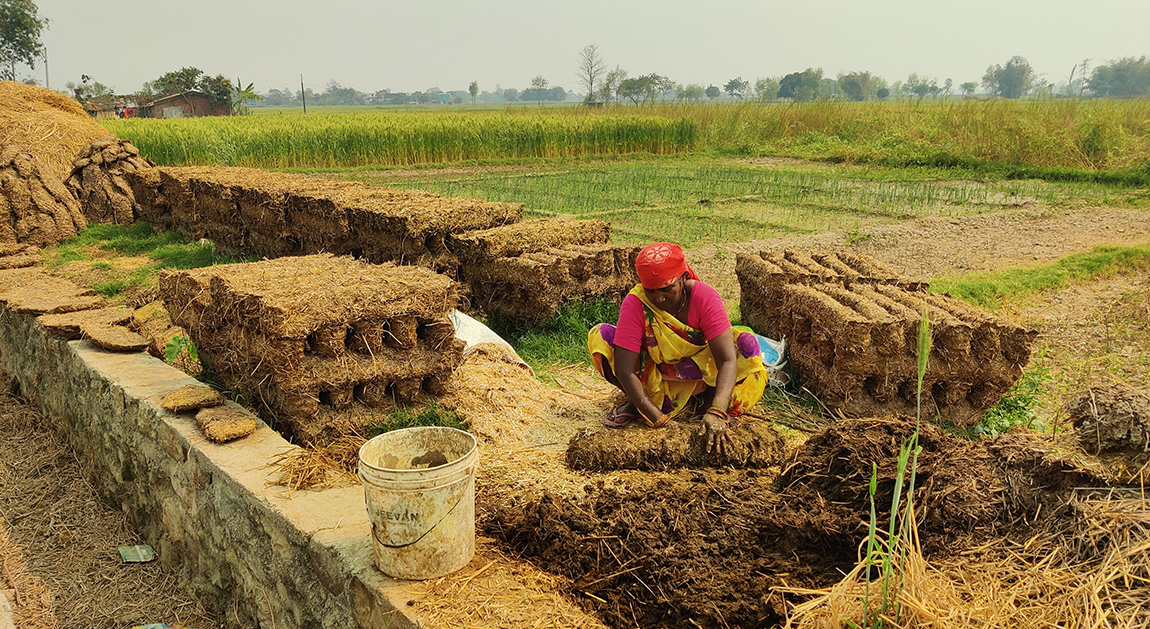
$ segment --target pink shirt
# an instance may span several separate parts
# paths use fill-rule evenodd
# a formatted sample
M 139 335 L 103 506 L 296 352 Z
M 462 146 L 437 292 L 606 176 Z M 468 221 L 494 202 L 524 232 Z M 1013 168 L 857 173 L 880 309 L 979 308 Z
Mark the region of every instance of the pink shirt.
M 701 330 L 708 342 L 730 330 L 731 324 L 725 307 L 720 296 L 714 288 L 696 279 L 693 285 L 689 302 L 686 325 L 697 330 Z M 628 294 L 622 303 L 613 341 L 614 345 L 637 353 L 641 351 L 645 332 L 645 316 L 643 303 L 638 297 Z

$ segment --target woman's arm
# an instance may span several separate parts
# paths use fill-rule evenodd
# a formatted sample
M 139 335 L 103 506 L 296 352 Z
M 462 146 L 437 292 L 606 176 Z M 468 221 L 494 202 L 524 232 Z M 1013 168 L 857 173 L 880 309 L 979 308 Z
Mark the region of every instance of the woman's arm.
M 703 416 L 705 428 L 706 451 L 725 455 L 732 445 L 726 423 L 726 413 L 737 377 L 737 360 L 736 349 L 732 333 L 728 331 L 707 342 L 718 370 L 714 395 L 710 408 L 720 412 L 722 419 L 714 413 L 708 413 Z
M 614 351 L 615 365 L 615 375 L 619 383 L 620 388 L 624 391 L 628 399 L 645 418 L 652 422 L 657 422 L 663 414 L 647 396 L 639 379 L 637 372 L 640 353 L 616 346 Z

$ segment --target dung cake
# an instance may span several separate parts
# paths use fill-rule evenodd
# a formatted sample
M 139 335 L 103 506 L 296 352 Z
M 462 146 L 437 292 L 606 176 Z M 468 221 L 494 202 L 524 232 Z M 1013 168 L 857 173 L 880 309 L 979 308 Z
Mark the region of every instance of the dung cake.
M 96 223 L 110 223 L 128 225 L 134 224 L 140 208 L 132 188 L 124 178 L 125 174 L 154 166 L 152 162 L 140 156 L 137 148 L 128 141 L 108 137 L 92 143 L 82 149 L 73 161 L 71 175 L 66 182 L 68 188 L 77 199 L 87 220 Z
M 351 254 L 368 261 L 420 265 L 454 275 L 459 260 L 444 246 L 449 234 L 519 222 L 523 205 L 442 196 L 422 191 L 394 190 L 362 184 L 247 168 L 219 167 L 158 167 L 156 173 L 138 171 L 128 176 L 128 183 L 141 205 L 138 216 L 157 227 L 172 228 L 191 238 L 209 237 L 223 251 L 239 254 L 253 253 L 267 258 L 320 253 Z
M 809 387 L 828 408 L 852 417 L 915 413 L 917 396 L 917 335 L 923 312 L 931 321 L 933 342 L 922 386 L 923 414 L 965 426 L 977 421 L 1004 396 L 1021 376 L 1037 332 L 1005 322 L 949 296 L 929 293 L 926 284 L 898 276 L 871 258 L 841 253 L 809 256 L 789 251 L 738 257 L 736 268 L 742 290 L 742 319 L 760 331 L 787 340 L 790 359 L 805 386 Z
M 13 145 L 0 149 L 0 243 L 20 243 L 44 247 L 54 246 L 64 239 L 75 235 L 88 225 L 79 203 L 60 179 L 56 179 L 53 173 L 33 154 Z
M 579 299 L 592 299 L 606 295 L 618 300 L 639 281 L 633 269 L 638 247 L 617 247 L 609 244 L 610 225 L 602 220 L 580 221 L 561 219 L 540 219 L 453 235 L 446 242 L 462 263 L 459 274 L 469 288 L 472 305 L 489 314 L 496 315 L 516 324 L 536 322 L 552 317 L 563 302 Z
M 375 265 L 345 257 L 321 254 L 168 273 L 161 277 L 160 290 L 174 324 L 187 328 L 199 351 L 200 359 L 215 369 L 222 382 L 247 394 L 277 426 L 283 426 L 303 443 L 321 444 L 347 433 L 364 432 L 388 406 L 414 402 L 424 393 L 443 394 L 464 350 L 448 317 L 458 301 L 457 284 L 448 278 L 417 266 Z

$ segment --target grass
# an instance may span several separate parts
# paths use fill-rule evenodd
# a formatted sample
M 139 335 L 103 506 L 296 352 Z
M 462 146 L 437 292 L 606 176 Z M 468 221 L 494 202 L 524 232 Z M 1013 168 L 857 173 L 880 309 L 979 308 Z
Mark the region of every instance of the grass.
M 118 273 L 114 264 L 103 260 L 92 261 L 89 268 L 95 271 L 102 271 L 106 278 L 91 283 L 94 291 L 107 298 L 114 299 L 129 289 L 154 285 L 159 271 L 166 268 L 179 269 L 199 268 L 215 264 L 237 262 L 234 258 L 217 254 L 211 244 L 194 243 L 173 231 L 155 232 L 148 223 L 138 222 L 131 226 L 94 224 L 79 234 L 44 252 L 49 267 L 58 267 L 68 263 L 91 259 L 93 251 L 113 252 L 126 256 L 145 256 L 151 261 L 142 266 Z
M 453 410 L 443 407 L 435 402 L 423 406 L 415 407 L 397 408 L 393 412 L 379 416 L 379 421 L 368 429 L 368 438 L 394 430 L 406 428 L 428 426 L 441 426 L 466 430 L 465 424 Z
M 1039 366 L 1027 370 L 1020 379 L 1000 402 L 986 413 L 982 420 L 962 435 L 973 438 L 992 437 L 1006 432 L 1012 428 L 1022 426 L 1029 430 L 1045 431 L 1046 425 L 1039 419 L 1036 411 L 1041 406 L 1040 399 L 1045 385 L 1052 380 L 1048 368 Z
M 605 322 L 614 324 L 618 318 L 618 306 L 607 298 L 594 301 L 568 303 L 561 306 L 556 316 L 546 323 L 527 327 L 514 327 L 496 319 L 486 322 L 493 330 L 512 345 L 523 360 L 545 381 L 549 378 L 548 371 L 554 367 L 575 364 L 590 364 L 587 342 L 589 331 L 596 324 Z
M 976 272 L 954 277 L 946 277 L 930 281 L 932 291 L 945 293 L 989 309 L 998 309 L 1007 301 L 1017 301 L 1032 295 L 1063 288 L 1072 282 L 1087 281 L 1109 277 L 1123 273 L 1143 272 L 1150 268 L 1150 243 L 1131 247 L 1098 246 L 1089 251 L 1066 256 L 1049 265 L 1027 268 L 1010 269 L 997 272 Z

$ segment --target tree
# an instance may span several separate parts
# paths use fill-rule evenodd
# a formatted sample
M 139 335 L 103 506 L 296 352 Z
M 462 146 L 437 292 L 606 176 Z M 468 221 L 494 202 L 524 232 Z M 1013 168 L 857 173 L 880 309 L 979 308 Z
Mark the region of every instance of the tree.
M 713 85 L 709 85 L 705 91 L 705 96 L 709 99 L 715 99 L 721 95 L 721 90 L 717 87 Z
M 991 93 L 1003 98 L 1014 99 L 1020 98 L 1030 90 L 1034 83 L 1036 76 L 1028 61 L 1020 56 L 1014 56 L 1004 66 L 994 65 L 989 67 L 982 80 L 982 85 L 988 89 Z
M 773 101 L 779 89 L 779 80 L 772 78 L 760 78 L 756 80 L 754 87 L 755 96 L 761 102 Z
M 1150 94 L 1150 58 L 1144 56 L 1137 59 L 1132 57 L 1122 58 L 1116 61 L 1095 67 L 1086 83 L 1086 87 L 1094 94 L 1098 96 L 1134 96 Z
M 151 83 L 158 96 L 196 90 L 200 78 L 204 73 L 196 67 L 186 67 L 179 70 L 167 72 Z
M 205 75 L 201 78 L 196 87 L 208 98 L 209 102 L 216 104 L 221 103 L 227 103 L 234 108 L 233 96 L 239 86 L 233 87 L 231 81 L 222 75 L 218 75 L 214 77 L 209 77 Z
M 786 75 L 779 81 L 779 88 L 776 97 L 794 99 L 796 90 L 802 82 L 802 77 L 801 73 L 795 72 Z
M 730 97 L 735 98 L 743 98 L 747 89 L 749 88 L 749 83 L 740 77 L 731 79 L 725 84 L 723 89 L 727 92 Z
M 876 96 L 880 101 L 884 100 L 890 96 L 890 89 L 886 88 L 887 87 L 883 87 L 876 90 Z
M 517 89 L 513 88 L 506 88 L 503 92 L 504 99 L 508 102 L 515 102 L 519 100 L 519 94 Z
M 479 93 L 479 87 L 477 81 L 472 81 L 469 85 L 468 91 L 473 105 L 475 104 Z
M 232 103 L 232 111 L 234 115 L 245 115 L 250 113 L 248 106 L 247 101 L 262 101 L 264 98 L 253 91 L 254 83 L 250 83 L 245 87 L 241 89 L 242 83 L 237 77 L 236 86 Z
M 841 91 L 849 100 L 856 101 L 862 101 L 873 96 L 877 88 L 878 79 L 870 74 L 870 72 L 851 72 L 851 73 L 840 75 L 837 80 L 838 87 Z
M 678 86 L 676 92 L 676 97 L 680 100 L 696 102 L 702 99 L 705 95 L 705 88 L 699 84 L 690 84 L 684 86 L 682 85 Z
M 112 88 L 92 79 L 87 75 L 81 75 L 81 83 L 77 84 L 70 81 L 66 83 L 66 88 L 72 91 L 76 100 L 82 103 L 96 97 L 110 95 L 114 94 Z
M 598 53 L 596 45 L 588 45 L 580 52 L 577 76 L 581 86 L 586 92 L 585 102 L 594 102 L 597 87 L 606 72 L 606 65 Z
M 0 79 L 15 80 L 16 76 L 15 66 L 19 63 L 33 67 L 37 58 L 42 55 L 43 49 L 40 37 L 47 20 L 38 16 L 37 5 L 31 0 L 0 0 Z
M 600 97 L 605 101 L 615 100 L 618 96 L 617 92 L 619 84 L 628 77 L 628 73 L 617 65 L 614 69 L 608 72 L 603 80 L 600 84 L 599 93 Z

